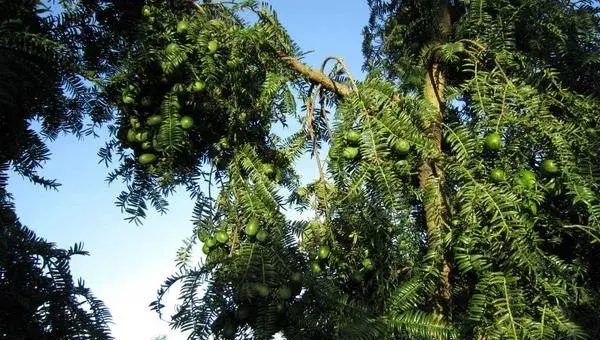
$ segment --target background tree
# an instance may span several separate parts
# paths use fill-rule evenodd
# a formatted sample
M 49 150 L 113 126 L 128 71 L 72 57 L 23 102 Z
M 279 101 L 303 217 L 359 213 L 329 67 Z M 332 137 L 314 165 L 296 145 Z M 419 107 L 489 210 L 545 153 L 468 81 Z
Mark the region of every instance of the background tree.
M 94 20 L 99 2 L 92 4 L 67 1 L 45 2 L 24 0 L 20 1 L 0 1 L 0 146 L 0 254 L 0 285 L 2 292 L 0 304 L 0 337 L 10 339 L 111 339 L 108 325 L 111 320 L 108 310 L 84 285 L 82 279 L 75 284 L 68 265 L 72 255 L 87 255 L 79 243 L 67 250 L 57 249 L 55 245 L 37 237 L 33 231 L 20 224 L 14 212 L 12 198 L 5 188 L 9 169 L 47 188 L 56 188 L 60 185 L 54 180 L 42 178 L 36 172 L 49 157 L 49 152 L 44 140 L 53 140 L 61 133 L 71 133 L 81 136 L 94 133 L 95 127 L 112 117 L 111 109 L 98 86 L 94 85 L 95 78 L 110 71 L 111 55 L 96 52 L 108 42 L 116 52 L 117 42 L 127 37 L 115 39 L 116 35 L 106 33 L 117 29 L 103 21 L 111 16 L 126 17 L 120 12 L 116 15 L 115 6 L 102 6 L 105 15 Z

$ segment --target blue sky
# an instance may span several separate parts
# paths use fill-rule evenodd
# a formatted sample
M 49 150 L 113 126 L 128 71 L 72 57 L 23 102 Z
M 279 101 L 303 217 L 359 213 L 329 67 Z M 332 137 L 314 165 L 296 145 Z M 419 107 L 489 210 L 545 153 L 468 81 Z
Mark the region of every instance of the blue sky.
M 107 137 L 105 132 L 100 138 L 79 141 L 72 136 L 64 136 L 49 145 L 52 152 L 51 159 L 40 173 L 49 178 L 56 178 L 62 185 L 58 191 L 47 191 L 15 175 L 11 176 L 8 189 L 14 196 L 18 214 L 22 222 L 41 236 L 64 248 L 81 241 L 92 256 L 75 258 L 71 263 L 74 276 L 83 278 L 96 295 L 106 303 L 114 317 L 113 334 L 117 340 L 149 340 L 155 336 L 166 334 L 169 340 L 185 339 L 184 335 L 169 330 L 167 323 L 159 320 L 157 314 L 149 310 L 148 304 L 154 300 L 156 291 L 165 278 L 175 271 L 175 253 L 192 231 L 191 215 L 193 203 L 183 191 L 171 198 L 169 214 L 162 216 L 151 212 L 142 227 L 123 221 L 124 216 L 114 204 L 116 197 L 122 188 L 117 182 L 109 186 L 105 181 L 108 170 L 99 161 L 97 153 Z M 319 67 L 324 57 L 332 55 L 343 56 L 355 77 L 361 78 L 362 57 L 361 48 L 363 27 L 367 22 L 369 11 L 365 0 L 306 0 L 300 1 L 274 0 L 270 2 L 278 13 L 278 17 L 304 51 L 314 51 L 303 60 L 313 67 Z M 297 166 L 307 181 L 317 177 L 313 161 L 304 158 Z

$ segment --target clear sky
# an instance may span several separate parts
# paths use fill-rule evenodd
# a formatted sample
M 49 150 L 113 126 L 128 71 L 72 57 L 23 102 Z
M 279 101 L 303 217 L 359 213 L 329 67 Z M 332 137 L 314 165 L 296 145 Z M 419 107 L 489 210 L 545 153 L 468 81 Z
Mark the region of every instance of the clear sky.
M 119 183 L 108 185 L 105 181 L 108 170 L 99 161 L 97 152 L 104 143 L 106 134 L 97 139 L 87 138 L 81 142 L 71 136 L 64 136 L 49 145 L 53 155 L 41 172 L 43 176 L 57 179 L 62 185 L 58 192 L 45 190 L 13 175 L 10 180 L 8 189 L 14 196 L 18 215 L 23 223 L 35 231 L 38 235 L 56 243 L 62 249 L 81 241 L 92 256 L 75 258 L 71 263 L 74 277 L 82 277 L 95 294 L 107 304 L 114 318 L 113 334 L 117 340 L 149 340 L 155 336 L 166 334 L 168 340 L 186 339 L 184 335 L 170 330 L 167 323 L 158 319 L 158 314 L 149 310 L 148 305 L 155 297 L 156 291 L 165 278 L 175 271 L 175 253 L 192 231 L 191 218 L 193 203 L 183 190 L 171 198 L 169 214 L 161 216 L 151 212 L 142 227 L 123 221 L 125 215 L 113 204 L 122 187 Z M 314 51 L 303 60 L 313 67 L 319 67 L 324 57 L 334 55 L 343 56 L 356 78 L 361 79 L 362 56 L 361 49 L 363 27 L 367 22 L 369 11 L 365 0 L 274 0 L 270 2 L 277 11 L 280 20 L 304 51 Z M 305 158 L 297 167 L 307 180 L 316 178 L 314 163 Z

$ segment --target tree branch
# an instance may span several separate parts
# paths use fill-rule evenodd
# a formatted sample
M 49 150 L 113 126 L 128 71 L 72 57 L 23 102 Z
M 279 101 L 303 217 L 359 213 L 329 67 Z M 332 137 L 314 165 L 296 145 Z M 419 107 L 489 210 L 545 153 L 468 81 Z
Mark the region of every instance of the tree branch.
M 341 96 L 345 96 L 351 93 L 353 91 L 342 84 L 336 82 L 322 72 L 315 70 L 296 59 L 287 55 L 281 51 L 277 52 L 278 57 L 290 66 L 294 70 L 304 76 L 310 81 L 314 83 L 318 84 L 327 89 Z

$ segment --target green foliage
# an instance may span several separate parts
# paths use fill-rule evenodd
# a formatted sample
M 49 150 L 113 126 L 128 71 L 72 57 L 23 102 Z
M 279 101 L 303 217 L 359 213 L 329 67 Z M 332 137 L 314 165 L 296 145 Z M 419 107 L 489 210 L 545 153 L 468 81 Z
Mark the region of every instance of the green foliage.
M 109 328 L 112 319 L 108 310 L 102 302 L 96 298 L 82 280 L 74 282 L 69 266 L 70 258 L 76 255 L 89 255 L 83 249 L 81 244 L 76 244 L 67 250 L 61 249 L 39 237 L 32 231 L 19 222 L 14 212 L 10 196 L 5 190 L 7 180 L 6 173 L 9 167 L 5 164 L 0 167 L 0 292 L 0 336 L 6 339 L 112 339 Z

